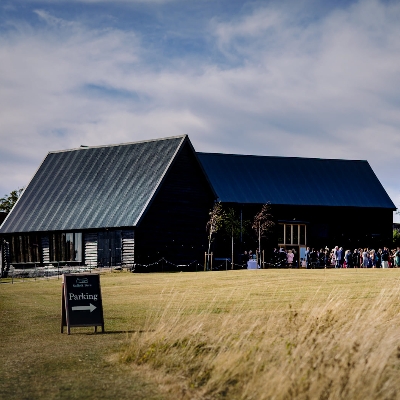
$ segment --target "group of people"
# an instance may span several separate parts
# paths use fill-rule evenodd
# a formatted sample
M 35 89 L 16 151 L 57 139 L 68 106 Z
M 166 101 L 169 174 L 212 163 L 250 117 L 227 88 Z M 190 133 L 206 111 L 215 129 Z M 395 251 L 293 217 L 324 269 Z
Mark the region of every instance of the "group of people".
M 300 266 L 306 268 L 388 268 L 395 268 L 400 267 L 400 247 L 390 250 L 387 246 L 377 250 L 365 248 L 361 248 L 352 250 L 344 250 L 343 247 L 335 246 L 332 250 L 327 247 L 323 249 L 316 249 L 307 247 L 305 252 L 304 257 L 300 258 Z M 273 260 L 274 265 L 279 266 L 293 267 L 295 268 L 299 267 L 297 263 L 298 258 L 295 249 L 290 249 L 286 250 L 282 248 L 280 249 L 274 249 Z
M 307 268 L 329 267 L 342 268 L 383 268 L 400 267 L 400 246 L 395 249 L 391 250 L 387 247 L 384 247 L 377 250 L 365 248 L 354 249 L 353 251 L 349 250 L 344 250 L 343 247 L 336 246 L 332 249 L 327 248 L 319 250 L 307 248 L 304 259 Z

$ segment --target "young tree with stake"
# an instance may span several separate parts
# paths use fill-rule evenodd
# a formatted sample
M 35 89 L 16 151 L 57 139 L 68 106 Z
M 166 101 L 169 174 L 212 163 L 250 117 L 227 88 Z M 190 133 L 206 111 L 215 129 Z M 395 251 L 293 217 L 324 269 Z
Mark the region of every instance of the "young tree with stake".
M 263 205 L 261 211 L 255 215 L 254 221 L 252 226 L 256 233 L 258 237 L 258 246 L 260 257 L 260 265 L 261 263 L 261 256 L 262 252 L 261 247 L 261 237 L 267 235 L 272 229 L 276 225 L 273 221 L 273 217 L 271 213 L 271 205 L 268 201 L 267 203 Z
M 229 208 L 226 212 L 223 212 L 223 222 L 224 230 L 230 235 L 231 239 L 231 269 L 233 269 L 234 261 L 234 238 L 239 236 L 241 231 L 241 223 L 239 219 L 237 217 L 233 208 Z
M 206 230 L 208 234 L 208 250 L 206 256 L 206 268 L 209 269 L 210 254 L 211 244 L 213 239 L 213 235 L 218 231 L 222 224 L 223 216 L 222 204 L 220 202 L 216 202 L 210 212 L 209 211 L 210 218 L 206 225 Z

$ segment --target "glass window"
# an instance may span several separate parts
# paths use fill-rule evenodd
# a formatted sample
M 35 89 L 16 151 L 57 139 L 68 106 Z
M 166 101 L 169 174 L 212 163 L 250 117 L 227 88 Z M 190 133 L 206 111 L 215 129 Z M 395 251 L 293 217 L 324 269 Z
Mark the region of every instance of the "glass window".
M 55 233 L 51 235 L 50 252 L 50 261 L 82 261 L 82 233 Z
M 72 261 L 75 259 L 74 248 L 74 234 L 72 233 L 66 233 L 65 236 L 65 245 L 66 243 L 65 250 L 65 259 L 71 261 Z
M 40 239 L 37 234 L 27 234 L 23 235 L 12 236 L 10 240 L 10 254 L 12 263 L 39 263 L 40 261 L 39 241 Z
M 278 243 L 280 244 L 284 244 L 284 229 L 285 225 L 283 224 L 279 224 L 278 229 Z
M 82 246 L 83 248 L 82 241 L 82 233 L 78 232 L 80 233 L 75 233 L 74 243 L 75 249 L 75 261 L 82 261 Z
M 285 244 L 292 244 L 292 225 L 286 225 L 285 228 L 286 226 L 285 240 Z
M 296 245 L 299 244 L 299 225 L 293 225 L 293 239 L 292 244 Z
M 300 243 L 298 244 L 302 245 L 306 245 L 306 226 L 304 225 L 300 225 Z
M 306 245 L 306 225 L 294 224 L 279 224 L 278 231 L 278 244 L 287 245 Z

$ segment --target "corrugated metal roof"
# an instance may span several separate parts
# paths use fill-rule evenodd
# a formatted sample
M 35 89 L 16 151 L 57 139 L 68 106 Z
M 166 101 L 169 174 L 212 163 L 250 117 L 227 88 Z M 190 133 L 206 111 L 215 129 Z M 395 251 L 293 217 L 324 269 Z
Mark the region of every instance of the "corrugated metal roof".
M 49 153 L 0 229 L 0 233 L 99 228 L 131 226 L 136 226 L 174 158 L 187 136 L 109 146 L 89 147 Z
M 220 201 L 238 203 L 265 203 L 269 201 L 273 204 L 294 205 L 330 206 L 373 207 L 396 209 L 394 205 L 367 161 L 284 157 L 238 155 L 206 153 L 197 153 L 199 159 Z

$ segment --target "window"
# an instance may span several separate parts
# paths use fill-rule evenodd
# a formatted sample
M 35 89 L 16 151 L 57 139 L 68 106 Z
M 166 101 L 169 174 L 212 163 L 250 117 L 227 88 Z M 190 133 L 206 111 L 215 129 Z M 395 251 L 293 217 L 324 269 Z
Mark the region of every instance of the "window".
M 279 245 L 301 245 L 306 246 L 306 225 L 302 224 L 279 224 L 278 233 L 278 241 Z
M 50 261 L 82 261 L 82 233 L 53 233 L 50 237 Z
M 286 241 L 284 240 L 285 234 L 285 225 L 283 224 L 279 224 L 278 227 L 278 243 L 280 244 L 282 244 Z
M 40 239 L 37 234 L 25 234 L 23 235 L 13 235 L 11 238 L 10 243 L 11 263 L 40 263 L 40 254 L 39 247 Z

